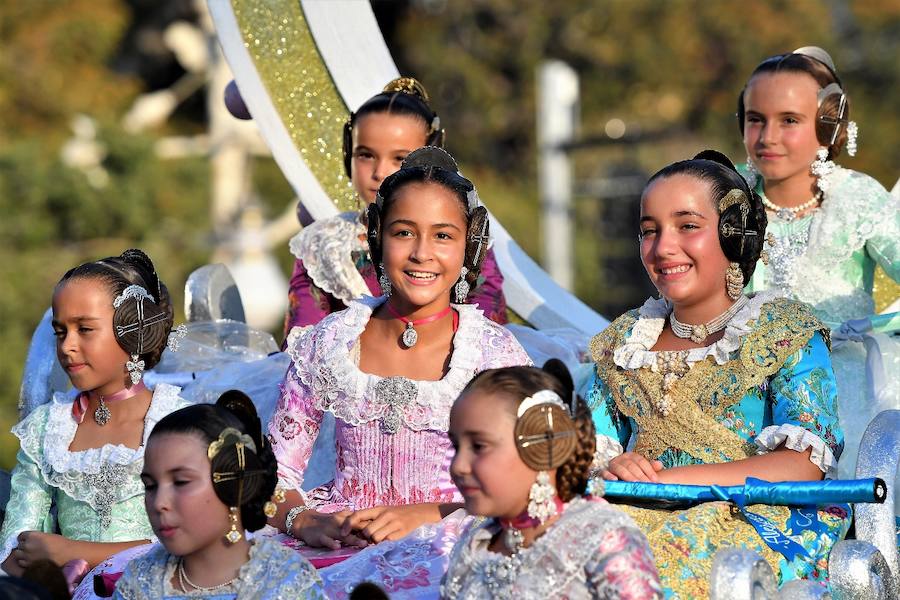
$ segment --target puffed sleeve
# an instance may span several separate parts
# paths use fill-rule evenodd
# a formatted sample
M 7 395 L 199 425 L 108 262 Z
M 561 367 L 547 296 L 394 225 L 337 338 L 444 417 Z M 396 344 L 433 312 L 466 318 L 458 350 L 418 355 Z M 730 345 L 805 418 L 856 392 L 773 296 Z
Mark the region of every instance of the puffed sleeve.
M 289 293 L 289 306 L 285 321 L 285 329 L 284 334 L 286 339 L 293 327 L 312 325 L 317 323 L 331 312 L 328 295 L 315 286 L 302 261 L 298 259 L 295 263 L 290 282 Z
M 895 281 L 900 281 L 900 199 L 892 195 L 877 183 L 873 181 L 872 190 L 872 200 L 875 205 L 874 212 L 878 215 L 872 235 L 867 239 L 865 247 L 867 252 L 884 270 L 888 276 Z
M 468 302 L 477 305 L 483 312 L 486 317 L 499 324 L 506 324 L 508 321 L 506 313 L 507 306 L 503 290 L 503 276 L 497 264 L 493 249 L 489 249 L 483 262 L 477 285 L 468 295 Z
M 639 530 L 633 527 L 618 527 L 607 532 L 601 539 L 597 550 L 585 566 L 587 585 L 594 596 L 602 598 L 615 598 L 623 600 L 658 599 L 663 598 L 662 589 L 654 560 L 646 538 Z
M 55 528 L 49 512 L 52 499 L 53 489 L 44 479 L 38 465 L 27 453 L 20 449 L 17 454 L 17 463 L 11 475 L 11 495 L 7 504 L 5 518 L 0 536 L 3 542 L 1 562 L 7 558 L 12 550 L 17 546 L 17 536 L 24 531 L 34 531 L 53 532 Z
M 300 492 L 303 479 L 323 418 L 323 411 L 315 408 L 314 403 L 315 398 L 310 382 L 304 382 L 298 373 L 308 367 L 314 345 L 311 340 L 315 331 L 309 329 L 297 335 L 291 335 L 288 341 L 292 362 L 287 371 L 281 387 L 281 394 L 268 427 L 268 431 L 274 454 L 277 460 L 279 481 L 282 487 Z
M 463 347 L 471 343 L 478 344 L 482 347 L 482 364 L 474 366 L 474 373 L 489 369 L 516 366 L 532 366 L 533 362 L 519 342 L 509 330 L 491 321 L 484 320 L 486 327 L 481 331 L 482 339 L 460 339 L 458 344 Z
M 586 400 L 591 410 L 597 436 L 597 446 L 594 463 L 596 468 L 604 468 L 612 458 L 622 453 L 624 448 L 628 445 L 632 432 L 629 419 L 620 413 L 617 408 L 607 385 L 595 368 L 592 381 L 589 386 Z
M 827 476 L 832 476 L 836 473 L 837 461 L 843 449 L 843 433 L 838 420 L 837 388 L 828 348 L 821 334 L 816 332 L 807 344 L 787 360 L 779 371 L 770 379 L 768 389 L 768 401 L 771 405 L 772 425 L 765 427 L 755 440 L 761 454 L 783 446 L 802 453 L 811 448 L 810 460 Z

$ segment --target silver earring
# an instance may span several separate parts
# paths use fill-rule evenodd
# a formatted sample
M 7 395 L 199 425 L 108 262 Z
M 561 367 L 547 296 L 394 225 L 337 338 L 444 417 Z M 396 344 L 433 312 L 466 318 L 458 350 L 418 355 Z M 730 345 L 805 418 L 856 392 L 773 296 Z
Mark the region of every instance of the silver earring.
M 538 520 L 542 524 L 557 513 L 557 509 L 554 500 L 556 494 L 556 490 L 550 482 L 549 474 L 545 471 L 539 471 L 535 482 L 530 489 L 529 498 L 529 503 L 527 509 L 527 514 L 531 517 Z
M 852 157 L 856 155 L 857 150 L 858 130 L 858 124 L 854 121 L 849 121 L 847 128 L 847 141 L 846 146 L 848 155 Z
M 758 182 L 759 172 L 749 156 L 748 154 L 746 162 L 746 170 L 747 174 L 745 178 L 749 187 L 753 190 Z
M 817 186 L 822 193 L 826 193 L 830 187 L 831 183 L 831 175 L 836 166 L 834 162 L 828 159 L 828 148 L 822 147 L 816 152 L 816 160 L 811 164 L 810 169 L 811 174 L 817 178 Z
M 145 361 L 139 359 L 139 355 L 133 353 L 130 360 L 126 362 L 126 369 L 131 379 L 133 385 L 135 385 L 141 381 L 145 367 Z
M 389 297 L 392 291 L 392 286 L 391 282 L 387 276 L 382 262 L 380 266 L 381 275 L 379 277 L 379 284 L 382 290 L 384 296 Z
M 471 287 L 465 278 L 469 271 L 466 266 L 462 266 L 459 280 L 455 285 L 454 292 L 455 290 L 456 303 L 460 304 L 465 303 Z
M 744 284 L 743 274 L 737 262 L 731 262 L 726 272 L 726 291 L 728 296 L 733 300 L 738 300 L 743 292 Z

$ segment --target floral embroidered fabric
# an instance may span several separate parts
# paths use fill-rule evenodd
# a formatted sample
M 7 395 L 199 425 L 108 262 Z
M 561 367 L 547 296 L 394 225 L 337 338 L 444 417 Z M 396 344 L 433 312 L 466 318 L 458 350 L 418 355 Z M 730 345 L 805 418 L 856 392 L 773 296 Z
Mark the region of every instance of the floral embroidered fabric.
M 441 589 L 441 598 L 452 599 L 511 598 L 526 600 L 544 600 L 550 598 L 566 598 L 571 600 L 595 598 L 644 599 L 661 598 L 662 591 L 647 540 L 629 517 L 604 501 L 575 498 L 567 505 L 559 519 L 529 547 L 521 550 L 514 556 L 507 556 L 487 550 L 491 541 L 501 529 L 495 520 L 475 522 L 455 547 Z
M 72 419 L 71 408 L 74 394 L 56 394 L 50 402 L 38 407 L 11 430 L 20 440 L 21 447 L 17 456 L 17 465 L 12 474 L 12 491 L 0 539 L 4 540 L 3 559 L 15 546 L 18 533 L 28 530 L 55 532 L 57 527 L 64 536 L 71 539 L 97 541 L 127 541 L 151 538 L 152 533 L 143 504 L 144 489 L 140 477 L 146 440 L 158 420 L 171 412 L 189 404 L 178 396 L 180 388 L 160 383 L 156 388 L 145 419 L 142 445 L 136 449 L 111 444 L 78 452 L 68 450 L 77 430 L 77 423 Z M 49 514 L 50 504 L 56 501 L 58 522 L 53 521 Z

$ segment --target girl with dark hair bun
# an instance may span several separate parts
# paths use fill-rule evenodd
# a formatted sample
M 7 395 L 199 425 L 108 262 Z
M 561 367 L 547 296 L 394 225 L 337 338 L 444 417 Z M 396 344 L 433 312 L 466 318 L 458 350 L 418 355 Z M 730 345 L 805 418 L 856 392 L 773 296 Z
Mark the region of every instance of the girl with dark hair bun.
M 441 590 L 443 599 L 505 597 L 525 600 L 564 597 L 607 597 L 636 599 L 662 598 L 660 583 L 646 539 L 629 517 L 599 498 L 584 497 L 595 452 L 595 434 L 589 407 L 575 394 L 571 377 L 562 362 L 552 359 L 541 370 L 534 367 L 512 367 L 483 371 L 467 385 L 451 410 L 449 435 L 456 451 L 451 466 L 451 476 L 464 497 L 467 513 L 491 518 L 471 525 L 455 547 Z
M 689 160 L 667 166 L 651 177 L 641 197 L 640 250 L 645 270 L 661 294 L 615 320 L 590 343 L 596 371 L 588 396 L 598 434 L 598 459 L 604 479 L 704 485 L 737 485 L 750 476 L 770 481 L 817 480 L 835 475 L 844 440 L 837 418 L 836 386 L 830 359 L 828 330 L 807 305 L 765 293 L 747 296 L 742 291 L 745 281 L 752 277 L 763 249 L 767 219 L 761 200 L 726 158 L 717 152 L 706 151 Z M 747 506 L 775 536 L 763 536 L 727 502 L 712 502 L 680 512 L 623 507 L 647 533 L 667 596 L 707 597 L 713 556 L 718 547 L 739 546 L 759 552 L 773 566 L 782 582 L 796 578 L 824 579 L 827 575 L 827 556 L 833 544 L 844 536 L 849 525 L 848 507 L 820 507 L 817 512 L 772 506 Z M 804 525 L 813 512 L 815 527 Z
M 284 501 L 283 494 L 277 487 L 277 465 L 251 400 L 238 390 L 224 393 L 214 405 L 194 405 L 169 414 L 155 426 L 148 441 L 145 465 L 141 476 L 145 489 L 145 508 L 160 543 L 144 555 L 132 561 L 116 585 L 114 598 L 125 600 L 173 599 L 199 596 L 224 600 L 236 599 L 324 598 L 319 577 L 310 563 L 274 538 L 260 536 L 248 541 L 247 532 L 261 529 L 278 501 Z
M 770 290 L 779 295 L 811 304 L 818 317 L 833 330 L 834 352 L 832 357 L 837 378 L 840 417 L 847 441 L 839 469 L 841 478 L 853 478 L 859 443 L 870 420 L 882 410 L 900 408 L 900 341 L 890 334 L 898 329 L 897 318 L 876 315 L 873 291 L 876 264 L 895 282 L 900 281 L 900 202 L 869 176 L 834 163 L 845 149 L 851 157 L 856 153 L 857 124 L 850 120 L 850 98 L 830 56 L 820 48 L 808 47 L 765 59 L 753 71 L 738 99 L 738 123 L 748 156 L 746 174 L 766 204 L 769 217 L 767 252 L 770 264 L 760 264 L 749 282 L 749 291 Z M 876 334 L 877 344 L 863 344 L 863 336 L 870 334 Z M 867 347 L 882 356 L 867 361 Z
M 459 518 L 447 516 L 458 508 L 460 495 L 450 480 L 448 469 L 452 449 L 446 433 L 452 403 L 474 374 L 488 368 L 530 363 L 528 356 L 508 330 L 485 317 L 479 309 L 463 302 L 485 259 L 489 229 L 486 210 L 479 203 L 473 184 L 459 173 L 454 160 L 440 148 L 426 147 L 411 152 L 399 170 L 385 180 L 368 212 L 368 241 L 387 295 L 352 302 L 346 310 L 330 315 L 312 328 L 293 330 L 286 347 L 292 359 L 269 430 L 288 502 L 269 523 L 310 546 L 330 548 L 372 546 L 347 561 L 322 573 L 327 593 L 370 573 L 378 586 L 394 586 L 385 570 L 372 566 L 371 561 L 392 559 L 396 551 L 379 549 L 381 541 L 393 541 L 423 529 L 439 541 L 440 552 L 428 559 L 437 570 L 442 556 L 456 538 Z M 306 469 L 326 411 L 334 415 L 334 443 L 338 459 L 332 482 L 303 493 L 302 487 Z M 412 586 L 436 584 L 441 571 L 429 571 L 429 577 L 408 584 Z
M 58 359 L 75 389 L 72 394 L 59 394 L 35 409 L 12 429 L 21 444 L 12 478 L 12 489 L 1 534 L 4 571 L 14 575 L 43 558 L 61 565 L 72 562 L 66 571 L 77 576 L 117 552 L 147 542 L 153 533 L 143 508 L 140 473 L 143 466 L 146 437 L 159 419 L 187 403 L 179 397 L 179 388 L 160 383 L 152 393 L 142 383 L 143 372 L 158 363 L 172 328 L 172 308 L 166 287 L 160 280 L 150 259 L 141 250 L 128 250 L 119 256 L 86 263 L 68 271 L 54 289 L 52 307 Z M 56 504 L 55 518 L 49 509 Z
M 423 85 L 412 77 L 401 77 L 388 83 L 382 92 L 368 99 L 345 123 L 343 155 L 346 172 L 357 194 L 361 209 L 310 223 L 304 222 L 305 228 L 290 241 L 290 249 L 297 259 L 291 279 L 289 298 L 290 305 L 285 325 L 285 338 L 295 326 L 313 325 L 329 314 L 346 308 L 352 300 L 365 295 L 379 296 L 383 293 L 376 271 L 378 261 L 372 259 L 366 236 L 366 206 L 374 201 L 376 193 L 383 180 L 400 168 L 402 162 L 411 151 L 424 146 L 444 146 L 444 132 L 440 119 L 431 107 L 429 96 Z M 502 290 L 503 280 L 492 251 L 488 250 L 479 278 L 473 281 L 466 301 L 476 305 L 491 319 L 501 324 L 506 323 L 506 303 Z

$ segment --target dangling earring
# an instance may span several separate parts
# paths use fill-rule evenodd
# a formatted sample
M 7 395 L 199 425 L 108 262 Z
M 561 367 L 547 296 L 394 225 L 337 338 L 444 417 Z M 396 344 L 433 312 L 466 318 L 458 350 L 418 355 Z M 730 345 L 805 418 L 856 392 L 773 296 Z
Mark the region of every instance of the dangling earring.
M 145 362 L 142 360 L 138 360 L 140 355 L 134 354 L 131 355 L 131 360 L 127 361 L 125 365 L 133 385 L 135 385 L 141 381 L 145 367 Z
M 754 190 L 758 181 L 759 173 L 755 165 L 748 154 L 746 162 L 746 170 L 747 174 L 745 178 L 749 187 Z
M 557 509 L 554 499 L 556 494 L 556 490 L 550 482 L 549 474 L 545 471 L 539 471 L 535 482 L 530 489 L 529 498 L 529 503 L 527 509 L 527 514 L 531 517 L 538 520 L 542 524 L 557 513 Z
M 390 297 L 392 290 L 392 286 L 391 282 L 387 276 L 385 271 L 383 261 L 380 265 L 381 276 L 380 274 L 379 279 L 379 284 L 385 297 Z
M 830 177 L 836 166 L 834 162 L 828 159 L 828 148 L 822 147 L 816 152 L 816 160 L 811 164 L 810 169 L 811 174 L 817 178 L 817 186 L 822 193 L 826 193 L 830 187 Z
M 847 141 L 846 145 L 848 156 L 855 157 L 857 150 L 858 128 L 856 121 L 849 121 L 847 128 Z
M 726 291 L 728 296 L 733 300 L 739 299 L 743 292 L 744 284 L 743 274 L 738 263 L 734 262 L 731 262 L 726 272 Z
M 229 508 L 229 516 L 231 523 L 230 528 L 225 537 L 230 544 L 235 544 L 241 540 L 243 536 L 237 527 L 238 515 L 237 517 L 238 507 L 233 506 Z
M 455 290 L 456 303 L 461 304 L 465 302 L 470 290 L 470 286 L 465 278 L 469 271 L 466 266 L 462 266 L 459 280 L 455 285 Z

